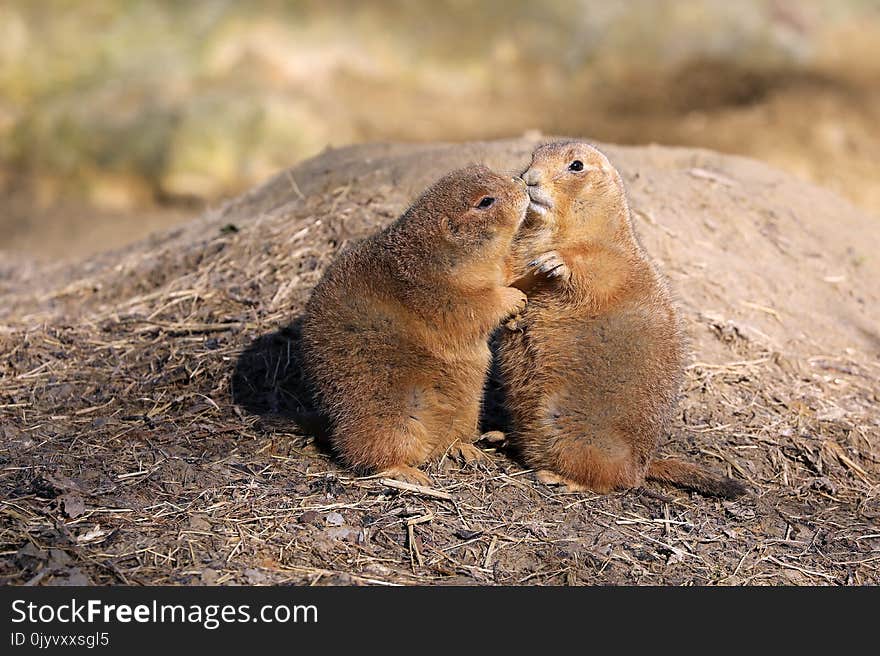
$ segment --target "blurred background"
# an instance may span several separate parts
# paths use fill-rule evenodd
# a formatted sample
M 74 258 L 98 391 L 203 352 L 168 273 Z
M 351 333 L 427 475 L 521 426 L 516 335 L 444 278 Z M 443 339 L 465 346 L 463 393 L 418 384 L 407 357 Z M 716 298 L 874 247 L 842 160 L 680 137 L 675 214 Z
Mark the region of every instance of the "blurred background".
M 463 140 L 517 135 L 533 130 L 628 144 L 656 143 L 704 147 L 758 158 L 835 190 L 877 216 L 880 211 L 880 0 L 583 0 L 281 1 L 0 0 L 0 248 L 45 258 L 76 257 L 122 245 L 187 218 L 330 146 L 381 140 Z

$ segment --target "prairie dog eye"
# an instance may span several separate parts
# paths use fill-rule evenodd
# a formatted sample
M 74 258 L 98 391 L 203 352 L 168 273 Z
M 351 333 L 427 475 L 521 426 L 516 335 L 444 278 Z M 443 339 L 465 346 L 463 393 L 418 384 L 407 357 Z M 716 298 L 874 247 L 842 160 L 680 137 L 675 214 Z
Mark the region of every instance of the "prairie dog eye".
M 571 171 L 578 172 L 583 170 L 584 166 L 582 161 L 578 160 L 573 160 L 567 168 Z
M 477 207 L 481 209 L 485 209 L 490 207 L 495 203 L 495 198 L 487 196 L 481 199 L 477 205 Z

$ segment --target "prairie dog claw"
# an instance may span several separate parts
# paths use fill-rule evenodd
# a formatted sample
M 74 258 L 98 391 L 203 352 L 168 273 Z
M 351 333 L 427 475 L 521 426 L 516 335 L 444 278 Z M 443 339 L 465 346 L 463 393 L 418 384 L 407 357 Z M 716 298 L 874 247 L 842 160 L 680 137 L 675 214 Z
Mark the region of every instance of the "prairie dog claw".
M 540 470 L 536 472 L 536 480 L 544 485 L 553 486 L 563 486 L 567 492 L 583 492 L 589 490 L 584 486 L 569 480 L 549 470 Z
M 473 444 L 457 441 L 449 447 L 448 452 L 451 457 L 463 463 L 467 464 L 479 462 L 485 462 L 489 460 L 489 457 Z
M 528 267 L 550 278 L 557 278 L 564 281 L 568 281 L 571 276 L 571 271 L 557 251 L 549 251 L 540 255 L 528 264 Z

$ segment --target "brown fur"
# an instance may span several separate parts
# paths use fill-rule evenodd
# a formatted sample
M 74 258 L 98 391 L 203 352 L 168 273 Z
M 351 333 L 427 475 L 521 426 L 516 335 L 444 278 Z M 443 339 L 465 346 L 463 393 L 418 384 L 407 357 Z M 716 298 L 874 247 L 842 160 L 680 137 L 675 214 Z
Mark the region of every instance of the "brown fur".
M 512 438 L 528 465 L 540 470 L 540 480 L 569 484 L 570 488 L 603 493 L 640 486 L 646 478 L 664 481 L 706 493 L 736 496 L 745 490 L 740 484 L 678 461 L 652 461 L 660 437 L 667 429 L 676 404 L 683 373 L 685 343 L 680 320 L 666 284 L 636 240 L 621 178 L 604 155 L 585 143 L 563 142 L 538 147 L 524 176 L 533 200 L 511 253 L 516 286 L 528 292 L 530 304 L 516 321 L 516 329 L 504 331 L 499 349 L 500 365 L 514 429 Z M 569 165 L 577 159 L 583 163 L 584 171 L 570 171 Z M 541 203 L 551 206 L 542 212 Z
M 477 438 L 483 385 L 490 362 L 487 338 L 502 320 L 525 307 L 525 294 L 504 284 L 510 276 L 504 264 L 528 201 L 521 179 L 500 176 L 484 167 L 471 167 L 447 175 L 431 187 L 390 227 L 340 254 L 317 285 L 307 305 L 302 334 L 306 370 L 317 391 L 321 408 L 332 422 L 331 443 L 344 461 L 359 471 L 380 472 L 414 482 L 428 482 L 415 467 L 447 452 L 467 460 L 482 455 L 472 444 Z M 476 207 L 485 196 L 497 199 L 489 209 Z

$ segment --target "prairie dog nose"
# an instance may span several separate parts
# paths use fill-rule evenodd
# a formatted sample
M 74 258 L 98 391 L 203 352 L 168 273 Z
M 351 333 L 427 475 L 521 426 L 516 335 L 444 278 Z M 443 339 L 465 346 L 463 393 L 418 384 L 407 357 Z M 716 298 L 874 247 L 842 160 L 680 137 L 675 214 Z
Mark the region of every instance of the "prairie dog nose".
M 540 174 L 536 169 L 530 168 L 523 174 L 522 178 L 528 186 L 532 186 L 540 184 Z

